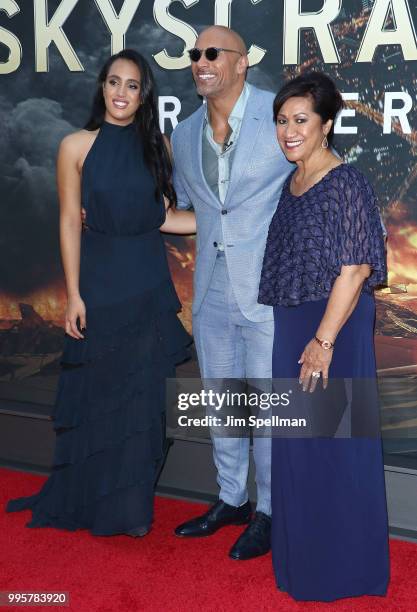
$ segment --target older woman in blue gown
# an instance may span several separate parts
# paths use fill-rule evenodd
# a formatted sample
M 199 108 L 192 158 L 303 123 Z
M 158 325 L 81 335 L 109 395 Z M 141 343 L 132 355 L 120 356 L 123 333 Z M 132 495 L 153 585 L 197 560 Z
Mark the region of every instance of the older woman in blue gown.
M 272 448 L 272 544 L 274 569 L 278 586 L 296 599 L 329 601 L 344 597 L 386 594 L 389 574 L 387 520 L 381 441 L 374 423 L 378 423 L 378 405 L 372 388 L 376 375 L 373 335 L 375 314 L 373 289 L 384 282 L 386 269 L 383 234 L 375 195 L 366 177 L 355 167 L 341 162 L 329 146 L 332 140 L 334 120 L 343 104 L 340 94 L 327 76 L 315 72 L 300 76 L 287 83 L 276 96 L 274 110 L 279 144 L 289 160 L 297 164 L 287 180 L 269 230 L 260 285 L 259 301 L 274 306 L 275 330 L 273 364 L 273 377 L 299 380 L 303 390 L 313 392 L 321 378 L 325 389 L 332 380 L 347 378 L 371 384 L 370 401 L 355 401 L 355 409 L 365 427 L 358 435 L 341 437 L 314 435 L 302 438 L 274 437 Z M 320 390 L 321 397 L 329 397 L 328 391 Z M 338 405 L 334 414 L 341 414 Z

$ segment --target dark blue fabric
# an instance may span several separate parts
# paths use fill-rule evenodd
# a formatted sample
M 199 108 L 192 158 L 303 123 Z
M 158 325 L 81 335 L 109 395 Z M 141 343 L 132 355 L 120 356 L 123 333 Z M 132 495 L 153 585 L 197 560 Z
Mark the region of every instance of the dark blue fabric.
M 381 440 L 376 437 L 290 439 L 286 438 L 273 438 L 272 443 L 272 539 L 273 563 L 277 584 L 298 600 L 332 601 L 339 598 L 363 595 L 385 595 L 389 578 L 388 528 Z M 273 359 L 273 378 L 291 378 L 296 386 L 301 366 L 297 363 L 305 346 L 314 335 L 324 313 L 327 303 L 326 299 L 304 303 L 295 307 L 274 306 L 275 329 Z M 373 340 L 375 309 L 373 296 L 363 292 L 355 309 L 338 335 L 329 374 L 331 378 L 348 377 L 372 380 L 375 376 L 375 358 Z M 357 408 L 363 412 L 363 418 L 377 418 L 378 402 L 359 401 Z
M 66 337 L 55 409 L 54 422 L 57 437 L 53 472 L 38 495 L 9 502 L 7 511 L 32 509 L 31 527 L 50 526 L 69 529 L 85 528 L 98 535 L 122 533 L 141 527 L 149 527 L 152 521 L 154 484 L 164 456 L 165 435 L 164 422 L 166 377 L 174 375 L 174 364 L 186 359 L 190 339 L 177 317 L 180 304 L 171 280 L 163 240 L 158 229 L 166 217 L 162 198 L 156 201 L 154 180 L 144 162 L 141 143 L 134 124 L 124 127 L 104 123 L 84 163 L 82 185 L 82 201 L 87 213 L 87 227 L 81 240 L 80 291 L 87 308 L 87 327 L 84 341 Z
M 386 267 L 384 241 L 375 193 L 365 176 L 353 166 L 342 164 L 332 170 L 320 181 L 300 197 L 293 196 L 290 191 L 290 184 L 293 173 L 287 178 L 277 209 L 270 224 L 261 276 L 258 301 L 263 304 L 288 306 L 322 299 L 328 297 L 336 277 L 340 274 L 342 265 L 369 264 L 372 268 L 371 276 L 364 282 L 363 291 L 371 293 L 373 288 L 386 282 Z

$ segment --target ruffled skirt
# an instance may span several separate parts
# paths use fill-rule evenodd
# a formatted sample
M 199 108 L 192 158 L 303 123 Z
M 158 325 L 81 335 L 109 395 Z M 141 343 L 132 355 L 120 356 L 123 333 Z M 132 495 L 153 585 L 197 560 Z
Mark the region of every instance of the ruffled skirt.
M 30 497 L 10 501 L 6 511 L 32 509 L 32 518 L 27 527 L 48 526 L 72 530 L 84 528 L 97 535 L 124 533 L 142 527 L 149 528 L 152 522 L 154 486 L 164 459 L 165 451 L 165 392 L 166 378 L 175 375 L 175 365 L 186 359 L 190 338 L 177 317 L 179 303 L 171 281 L 167 279 L 162 284 L 140 295 L 109 305 L 89 309 L 87 313 L 87 328 L 84 341 L 66 337 L 54 416 L 54 428 L 57 435 L 53 471 L 40 492 Z

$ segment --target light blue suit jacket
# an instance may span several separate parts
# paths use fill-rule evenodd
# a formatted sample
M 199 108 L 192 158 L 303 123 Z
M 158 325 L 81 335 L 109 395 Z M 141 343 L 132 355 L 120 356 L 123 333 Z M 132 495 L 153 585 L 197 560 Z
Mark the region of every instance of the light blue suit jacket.
M 224 206 L 208 186 L 203 173 L 202 162 L 202 143 L 205 109 L 203 105 L 189 117 L 178 125 L 171 136 L 174 162 L 174 184 L 177 194 L 179 208 L 194 207 L 197 220 L 197 252 L 194 285 L 193 314 L 197 314 L 207 292 L 217 254 L 216 242 L 223 241 L 230 279 L 237 302 L 243 314 L 251 321 L 258 322 L 273 319 L 272 307 L 257 303 L 261 269 L 269 224 L 278 203 L 284 181 L 293 166 L 288 163 L 277 142 L 272 108 L 274 94 L 252 86 L 246 107 L 234 156 L 229 186 Z

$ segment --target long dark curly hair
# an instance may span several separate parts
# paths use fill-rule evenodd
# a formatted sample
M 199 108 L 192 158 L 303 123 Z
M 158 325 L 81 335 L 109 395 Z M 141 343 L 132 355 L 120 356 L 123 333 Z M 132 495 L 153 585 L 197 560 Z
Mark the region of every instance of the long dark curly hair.
M 141 54 L 131 49 L 125 49 L 111 56 L 104 64 L 98 76 L 97 87 L 92 106 L 90 117 L 83 129 L 92 131 L 102 127 L 106 111 L 103 92 L 103 84 L 106 80 L 112 65 L 116 60 L 121 59 L 133 62 L 138 68 L 140 75 L 140 105 L 135 115 L 135 123 L 142 143 L 145 161 L 154 178 L 156 186 L 155 191 L 155 197 L 158 201 L 163 194 L 168 200 L 170 207 L 175 207 L 177 202 L 176 194 L 172 184 L 172 164 L 159 124 L 156 88 L 154 77 L 147 61 Z

